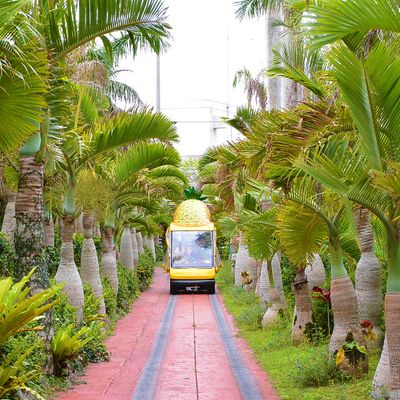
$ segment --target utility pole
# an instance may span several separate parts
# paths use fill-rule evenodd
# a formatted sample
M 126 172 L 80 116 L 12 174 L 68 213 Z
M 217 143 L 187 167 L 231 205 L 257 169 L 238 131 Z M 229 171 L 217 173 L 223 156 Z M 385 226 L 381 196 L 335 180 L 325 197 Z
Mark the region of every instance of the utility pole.
M 156 57 L 157 57 L 156 60 L 156 112 L 160 113 L 161 111 L 161 89 L 160 85 L 161 81 L 160 72 L 160 54 L 157 54 Z

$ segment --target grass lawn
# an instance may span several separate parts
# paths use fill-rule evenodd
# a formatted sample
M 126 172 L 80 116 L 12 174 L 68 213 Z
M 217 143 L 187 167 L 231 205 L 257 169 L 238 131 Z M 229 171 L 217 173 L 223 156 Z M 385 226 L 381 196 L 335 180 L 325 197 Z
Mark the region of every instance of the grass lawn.
M 263 332 L 260 326 L 260 317 L 264 313 L 256 295 L 233 285 L 233 275 L 229 264 L 225 263 L 223 268 L 217 276 L 217 282 L 227 308 L 234 317 L 240 336 L 244 338 L 252 349 L 262 367 L 267 373 L 282 399 L 287 400 L 362 400 L 369 399 L 371 384 L 375 369 L 379 359 L 379 354 L 370 354 L 370 365 L 368 377 L 357 380 L 342 376 L 334 370 L 334 360 L 328 361 L 328 345 L 326 339 L 317 345 L 306 344 L 299 347 L 292 346 L 290 338 L 291 324 L 290 317 L 283 317 L 274 328 Z

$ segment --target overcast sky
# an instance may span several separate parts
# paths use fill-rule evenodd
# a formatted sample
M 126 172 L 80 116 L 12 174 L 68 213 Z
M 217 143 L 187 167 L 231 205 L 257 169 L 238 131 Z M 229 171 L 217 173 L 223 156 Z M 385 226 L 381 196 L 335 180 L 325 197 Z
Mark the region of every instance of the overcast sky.
M 161 58 L 161 110 L 175 120 L 181 137 L 181 142 L 178 148 L 183 155 L 203 152 L 207 144 L 208 132 L 205 121 L 202 125 L 206 139 L 201 144 L 195 140 L 200 131 L 192 128 L 192 136 L 187 124 L 188 120 L 197 121 L 208 117 L 201 116 L 199 109 L 219 105 L 224 109 L 229 103 L 230 112 L 234 112 L 234 107 L 245 104 L 246 100 L 242 88 L 232 89 L 232 83 L 236 71 L 244 66 L 257 74 L 265 65 L 265 19 L 239 22 L 234 15 L 235 8 L 232 0 L 164 0 L 169 7 L 169 22 L 172 27 L 173 40 L 169 49 Z M 133 61 L 128 59 L 120 66 L 130 70 L 120 74 L 120 79 L 134 87 L 138 92 L 143 101 L 155 107 L 156 89 L 156 59 L 154 54 L 141 54 Z

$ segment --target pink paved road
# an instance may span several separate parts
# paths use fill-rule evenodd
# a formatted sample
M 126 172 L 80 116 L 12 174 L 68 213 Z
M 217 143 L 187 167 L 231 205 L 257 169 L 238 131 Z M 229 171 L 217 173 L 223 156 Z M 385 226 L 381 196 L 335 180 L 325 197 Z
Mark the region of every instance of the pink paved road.
M 238 400 L 242 399 L 238 385 L 230 367 L 212 310 L 208 295 L 178 295 L 173 316 L 169 338 L 157 381 L 154 400 Z M 111 360 L 105 363 L 89 365 L 86 376 L 82 378 L 86 383 L 77 386 L 70 391 L 59 396 L 57 400 L 130 400 L 151 352 L 169 297 L 168 277 L 157 269 L 152 287 L 141 295 L 140 299 L 135 303 L 131 313 L 118 322 L 114 336 L 110 337 L 107 342 L 108 349 L 111 353 Z M 267 379 L 265 372 L 261 370 L 244 341 L 236 338 L 235 343 L 248 367 L 252 371 L 264 399 L 269 400 L 279 400 L 274 389 Z M 223 306 L 224 312 L 233 333 L 236 333 L 232 318 Z

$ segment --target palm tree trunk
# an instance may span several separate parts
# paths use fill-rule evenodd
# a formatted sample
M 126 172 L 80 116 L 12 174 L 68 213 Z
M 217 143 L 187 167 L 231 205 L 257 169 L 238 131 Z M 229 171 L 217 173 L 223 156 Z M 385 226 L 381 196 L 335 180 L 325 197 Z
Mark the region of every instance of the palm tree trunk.
M 308 324 L 312 323 L 312 307 L 311 296 L 310 292 L 308 288 L 307 277 L 304 269 L 298 268 L 296 272 L 296 276 L 292 286 L 294 291 L 295 299 L 295 312 L 292 329 L 292 341 L 293 345 L 298 345 L 306 341 L 306 337 L 304 333 L 305 329 L 307 328 Z
M 16 267 L 18 278 L 21 278 L 29 272 L 32 268 L 36 267 L 35 273 L 31 280 L 31 286 L 33 294 L 50 286 L 49 276 L 45 259 L 43 256 L 44 240 L 44 216 L 43 193 L 44 168 L 43 163 L 37 163 L 34 156 L 20 156 L 19 184 L 15 207 L 16 227 L 14 238 L 16 263 Z
M 269 300 L 269 287 L 268 270 L 267 261 L 263 261 L 261 267 L 261 269 L 259 281 L 259 295 L 262 303 L 266 305 L 268 305 L 267 304 Z
M 72 241 L 74 230 L 74 221 L 72 216 L 64 216 L 63 221 L 63 225 L 61 233 L 62 244 L 61 245 L 61 257 L 59 266 L 54 279 L 59 283 L 64 283 L 63 290 L 67 297 L 71 305 L 72 305 L 76 308 L 78 321 L 82 320 L 83 314 L 84 298 L 83 285 L 74 260 L 73 239 Z
M 136 230 L 135 228 L 131 228 L 131 235 L 132 249 L 133 261 L 133 265 L 136 266 L 138 265 L 139 259 L 138 245 L 136 235 Z
M 112 287 L 117 295 L 118 292 L 119 284 L 118 280 L 117 265 L 115 246 L 113 240 L 113 229 L 109 227 L 108 228 L 104 228 L 102 237 L 103 241 L 102 245 L 103 249 L 101 264 L 101 270 L 103 275 L 109 279 Z
M 120 260 L 121 264 L 131 270 L 135 269 L 134 268 L 133 260 L 132 243 L 131 235 L 129 225 L 126 225 L 122 234 L 120 246 Z
M 279 39 L 279 27 L 274 26 L 274 21 L 279 17 L 279 13 L 275 11 L 271 10 L 267 15 L 266 25 L 267 51 L 267 66 L 269 68 L 272 57 L 272 50 L 274 46 L 278 43 Z M 282 85 L 281 78 L 274 78 L 268 77 L 268 108 L 269 110 L 282 108 Z
M 154 241 L 154 237 L 150 237 L 149 240 L 149 246 L 151 253 L 153 257 L 153 260 L 156 261 L 156 255 Z
M 326 278 L 325 268 L 321 258 L 319 254 L 314 254 L 314 260 L 311 266 L 309 264 L 304 271 L 306 272 L 309 289 L 311 291 L 314 287 L 318 287 L 322 288 L 324 286 Z
M 240 239 L 238 251 L 236 256 L 235 265 L 235 285 L 241 286 L 242 284 L 242 278 L 241 273 L 245 271 L 247 269 L 247 265 L 249 257 L 247 246 L 244 244 L 242 239 Z
M 81 213 L 75 220 L 75 233 L 83 235 L 84 234 L 83 221 L 83 214 Z
M 362 343 L 363 341 L 361 334 L 360 324 L 356 294 L 351 280 L 347 275 L 346 277 L 334 278 L 331 283 L 331 299 L 334 322 L 334 327 L 330 341 L 329 348 L 330 352 L 333 353 L 341 348 L 349 333 L 351 333 L 357 342 Z
M 144 253 L 143 240 L 141 232 L 137 232 L 136 235 L 137 242 L 138 246 L 138 251 L 139 255 Z
M 388 347 L 386 335 L 385 336 L 382 353 L 374 376 L 372 387 L 373 395 L 375 399 L 386 398 L 383 396 L 387 395 L 390 385 L 390 364 Z
M 45 219 L 44 225 L 45 241 L 45 246 L 49 246 L 54 247 L 54 238 L 55 240 L 54 231 L 54 223 L 52 218 L 51 216 L 49 220 Z
M 261 274 L 262 266 L 262 260 L 257 260 L 256 267 L 257 265 L 256 277 L 257 275 L 257 280 L 255 289 L 255 293 L 260 297 L 261 300 L 260 283 Z
M 380 326 L 383 314 L 383 305 L 381 287 L 381 271 L 380 264 L 374 253 L 373 244 L 373 232 L 370 223 L 370 215 L 367 209 L 362 208 L 355 212 L 356 221 L 361 245 L 361 257 L 357 265 L 355 280 L 355 287 L 358 303 L 360 320 L 369 320 L 374 326 L 374 332 L 378 335 L 378 339 L 375 343 L 379 346 L 382 340 L 382 332 Z
M 101 314 L 105 314 L 106 312 L 103 294 L 103 290 L 100 275 L 99 263 L 96 248 L 93 240 L 94 220 L 94 216 L 90 214 L 83 214 L 84 240 L 82 245 L 81 262 L 81 279 L 84 284 L 89 284 L 93 291 L 94 295 L 100 299 L 99 312 Z
M 276 288 L 272 266 L 272 260 L 267 260 L 267 271 L 269 286 L 269 299 L 267 311 L 265 313 L 262 320 L 262 325 L 263 329 L 267 329 L 275 324 L 279 317 L 279 313 L 283 311 L 283 305 L 281 302 L 281 298 L 278 289 Z
M 16 199 L 17 193 L 7 190 L 7 204 L 5 210 L 1 231 L 5 234 L 11 244 L 14 246 L 14 235 L 16 227 L 15 210 L 16 203 Z
M 277 290 L 279 294 L 280 300 L 280 302 L 283 308 L 286 308 L 286 300 L 283 287 L 282 274 L 280 263 L 281 263 L 281 257 L 280 252 L 276 252 L 278 253 L 275 253 L 272 259 L 272 270 L 275 287 Z
M 400 400 L 400 293 L 392 292 L 388 292 L 385 297 L 385 309 L 386 333 L 390 365 L 390 400 Z
M 249 257 L 248 260 L 246 269 L 250 277 L 251 281 L 252 282 L 248 285 L 247 285 L 246 289 L 251 290 L 255 289 L 257 282 L 257 262 L 253 257 Z

